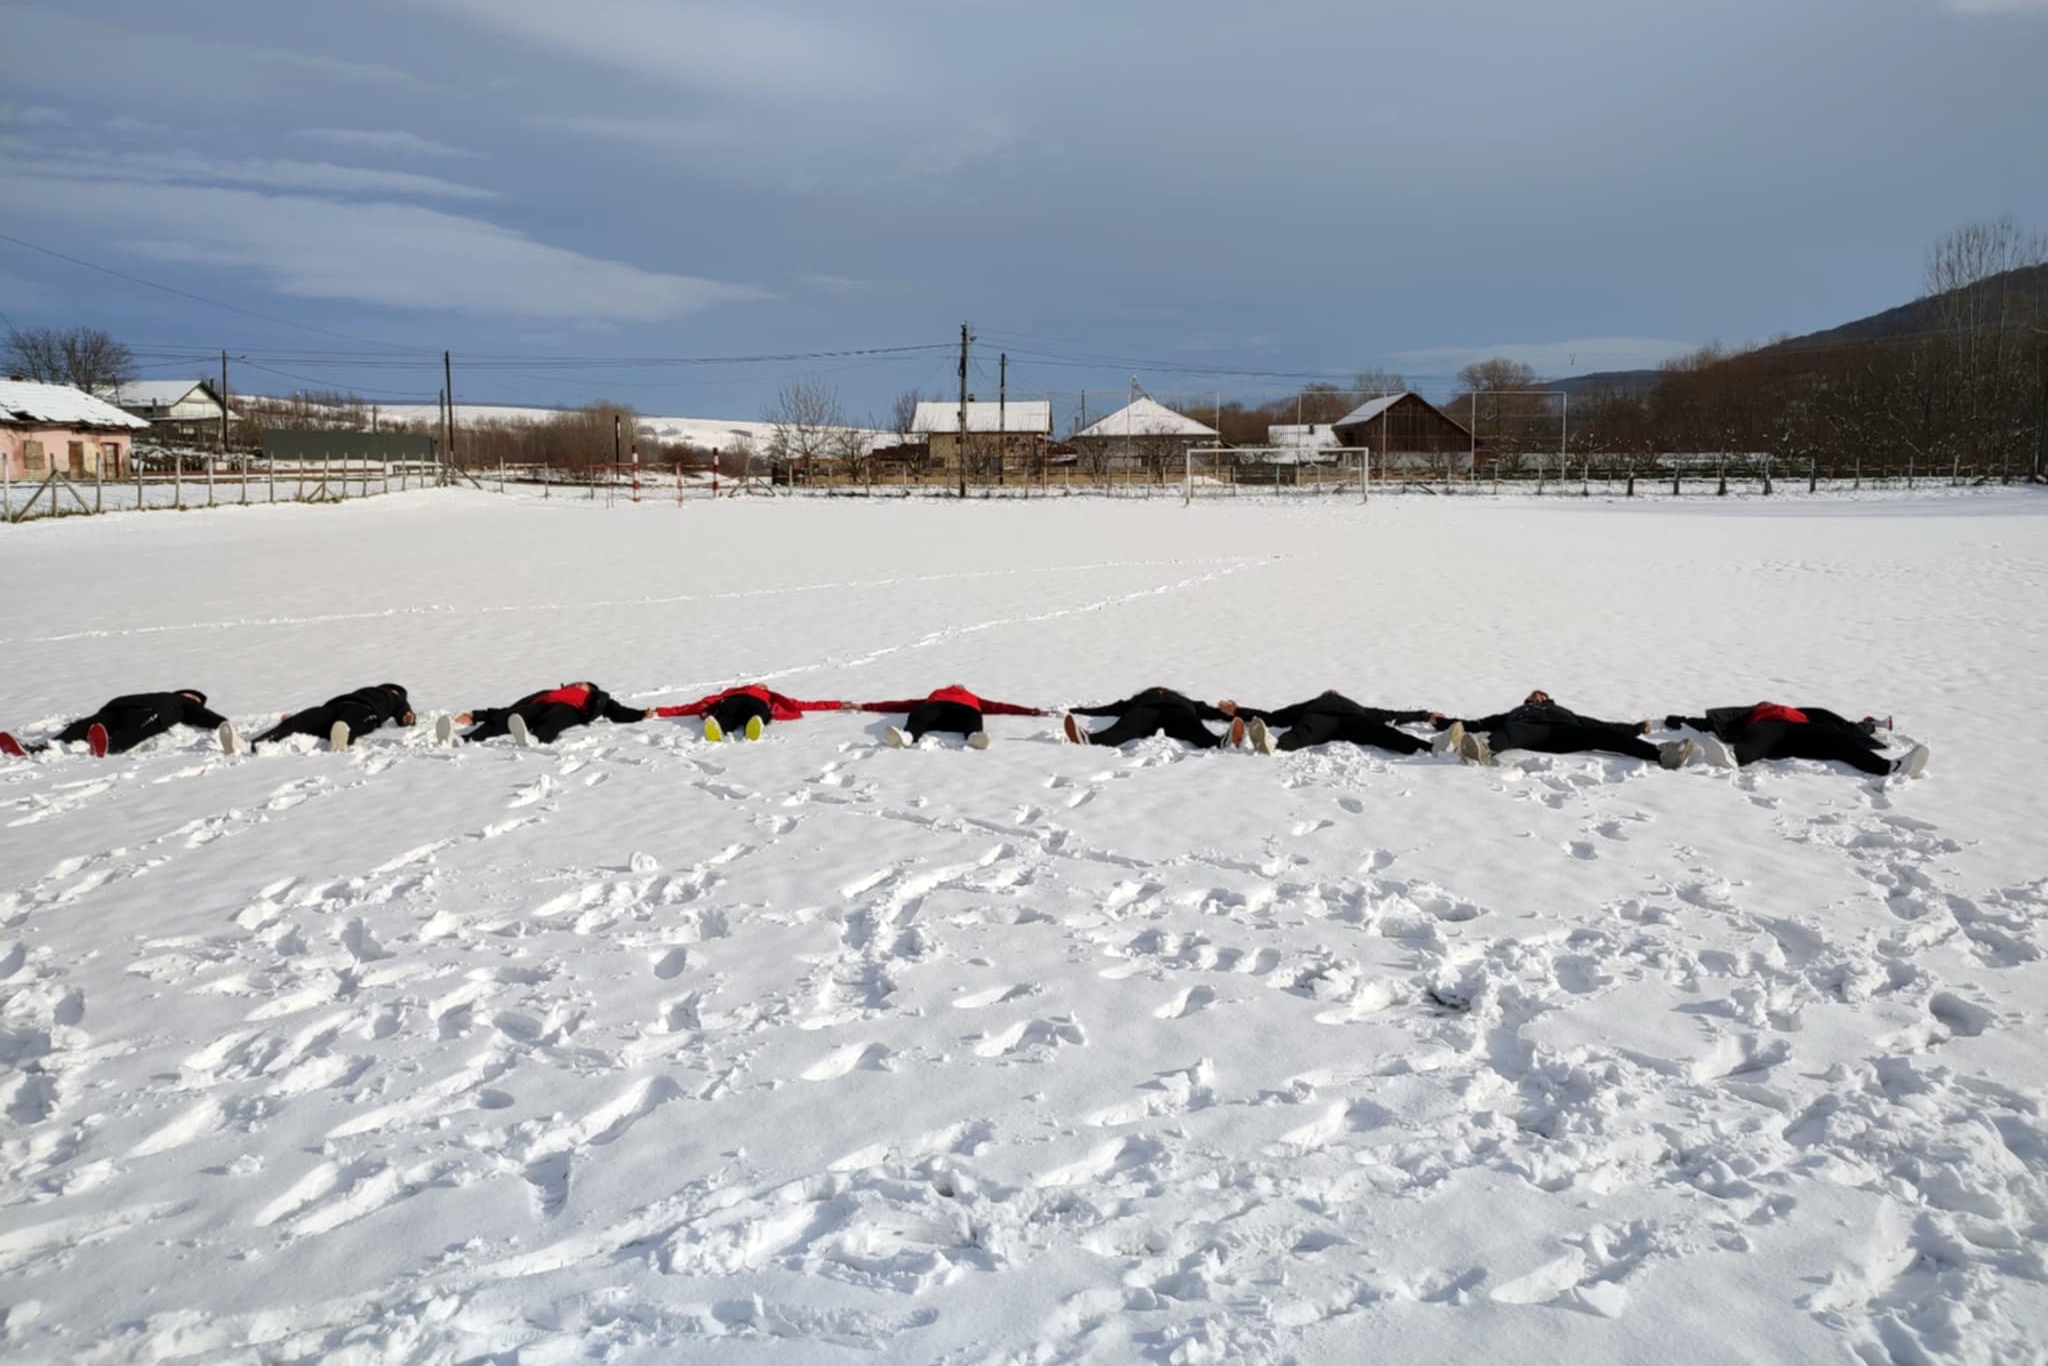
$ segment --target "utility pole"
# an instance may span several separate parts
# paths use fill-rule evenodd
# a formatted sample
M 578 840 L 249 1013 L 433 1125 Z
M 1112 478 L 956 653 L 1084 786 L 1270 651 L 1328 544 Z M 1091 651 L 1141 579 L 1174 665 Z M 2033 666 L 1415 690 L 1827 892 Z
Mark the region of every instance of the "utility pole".
M 227 452 L 228 432 L 228 360 L 227 353 L 224 349 L 221 353 L 221 378 L 220 393 L 221 413 L 219 443 L 220 455 L 224 458 Z
M 967 391 L 970 335 L 968 324 L 963 323 L 961 327 L 960 355 L 958 365 L 959 395 L 959 425 L 956 454 L 958 473 L 958 495 L 963 501 L 966 497 L 966 474 L 968 419 L 968 402 Z
M 454 447 L 455 437 L 454 401 L 452 386 L 452 364 L 449 351 L 444 350 L 444 392 L 446 404 L 446 462 L 452 466 L 455 453 Z
M 1007 444 L 1006 409 L 1007 362 L 1006 352 L 999 355 L 999 416 L 998 449 L 996 461 L 997 483 L 1002 484 Z

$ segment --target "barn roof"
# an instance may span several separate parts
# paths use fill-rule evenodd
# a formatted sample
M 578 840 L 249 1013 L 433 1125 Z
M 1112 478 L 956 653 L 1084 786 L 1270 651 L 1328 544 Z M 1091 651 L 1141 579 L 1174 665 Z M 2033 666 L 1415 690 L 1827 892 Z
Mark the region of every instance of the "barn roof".
M 1182 436 L 1214 438 L 1218 435 L 1215 429 L 1166 407 L 1148 396 L 1142 396 L 1126 406 L 1076 434 L 1076 438 Z
M 1404 392 L 1376 397 L 1366 402 L 1337 420 L 1332 426 L 1347 426 L 1373 420 L 1410 395 Z
M 0 381 L 0 421 L 12 425 L 39 425 L 102 428 L 145 429 L 150 425 L 113 405 L 71 386 L 24 381 Z
M 113 389 L 101 391 L 101 396 L 130 411 L 142 409 L 160 413 L 168 410 L 196 394 L 217 408 L 222 405 L 219 394 L 212 381 L 203 378 L 196 380 L 160 380 L 128 381 Z M 231 412 L 231 418 L 240 416 Z
M 969 433 L 1049 434 L 1052 427 L 1050 402 L 1045 400 L 1020 400 L 1001 404 L 989 401 L 971 401 L 966 405 Z M 960 404 L 950 401 L 928 401 L 917 404 L 912 430 L 915 434 L 957 434 L 960 430 Z

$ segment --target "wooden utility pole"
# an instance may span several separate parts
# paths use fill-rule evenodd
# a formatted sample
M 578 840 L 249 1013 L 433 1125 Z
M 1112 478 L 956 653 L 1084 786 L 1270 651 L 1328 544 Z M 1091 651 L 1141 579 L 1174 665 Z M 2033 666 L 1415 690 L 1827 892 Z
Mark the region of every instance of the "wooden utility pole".
M 968 398 L 967 391 L 970 333 L 968 325 L 964 322 L 961 327 L 960 355 L 958 365 L 959 397 L 959 427 L 956 454 L 958 473 L 958 495 L 963 501 L 966 497 L 966 474 L 968 419 Z
M 1003 483 L 1003 472 L 1006 459 L 1007 436 L 1006 415 L 1007 353 L 999 353 L 999 425 L 996 464 L 997 484 Z
M 452 466 L 455 453 L 454 447 L 455 435 L 454 402 L 452 386 L 452 362 L 448 351 L 444 349 L 444 391 L 446 406 L 446 463 Z

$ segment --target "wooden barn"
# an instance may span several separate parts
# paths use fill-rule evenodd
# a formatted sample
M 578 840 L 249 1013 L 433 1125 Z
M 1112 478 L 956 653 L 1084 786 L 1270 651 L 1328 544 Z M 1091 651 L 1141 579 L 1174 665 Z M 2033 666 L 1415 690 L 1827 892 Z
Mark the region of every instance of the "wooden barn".
M 124 478 L 129 470 L 132 435 L 150 424 L 71 386 L 11 380 L 0 382 L 0 469 L 9 481 L 40 481 L 57 474 L 74 478 Z
M 1365 403 L 1332 424 L 1336 437 L 1344 447 L 1365 447 L 1372 450 L 1375 468 L 1391 470 L 1446 470 L 1471 474 L 1472 432 L 1412 391 L 1380 396 Z

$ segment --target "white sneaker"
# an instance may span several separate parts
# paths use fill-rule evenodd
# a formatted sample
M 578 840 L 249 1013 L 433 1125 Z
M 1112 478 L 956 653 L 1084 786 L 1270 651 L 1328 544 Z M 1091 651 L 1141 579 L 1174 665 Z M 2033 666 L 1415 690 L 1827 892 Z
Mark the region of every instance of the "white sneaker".
M 1440 754 L 1461 754 L 1465 735 L 1465 730 L 1461 721 L 1453 720 L 1447 729 L 1437 735 L 1433 743 L 1433 752 Z
M 889 747 L 901 749 L 907 747 L 910 743 L 910 739 L 907 733 L 894 725 L 886 727 L 883 736 L 883 740 Z
M 512 738 L 518 746 L 531 747 L 534 741 L 527 723 L 522 716 L 515 714 L 509 718 L 508 729 Z
M 217 735 L 224 754 L 232 756 L 249 752 L 250 746 L 239 734 L 231 721 L 224 720 L 217 729 Z
M 1695 747 L 1694 741 L 1688 737 L 1666 742 L 1659 746 L 1659 760 L 1662 767 L 1673 770 L 1681 768 L 1686 764 L 1693 754 Z
M 337 752 L 349 750 L 351 743 L 351 734 L 349 724 L 344 720 L 336 720 L 332 725 L 329 736 L 329 752 Z
M 1916 745 L 1906 756 L 1894 762 L 1893 773 L 1908 778 L 1918 778 L 1925 772 L 1930 756 L 1930 749 L 1925 743 Z
M 452 716 L 444 714 L 438 717 L 434 724 L 434 737 L 437 744 L 444 745 L 454 744 L 456 737 L 456 724 Z
M 1251 745 L 1255 752 L 1264 755 L 1273 755 L 1277 750 L 1277 744 L 1266 722 L 1261 718 L 1253 717 L 1248 724 L 1248 733 Z
M 1489 742 L 1485 737 L 1477 733 L 1467 732 L 1461 737 L 1460 748 L 1461 758 L 1466 762 L 1481 766 L 1493 766 L 1494 756 Z
M 976 750 L 986 750 L 992 741 L 986 730 L 970 733 L 967 742 L 968 746 Z
M 1698 741 L 1705 763 L 1716 768 L 1732 769 L 1738 767 L 1735 757 L 1727 745 L 1716 736 L 1704 736 Z

